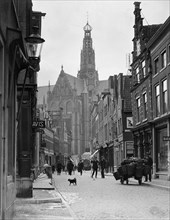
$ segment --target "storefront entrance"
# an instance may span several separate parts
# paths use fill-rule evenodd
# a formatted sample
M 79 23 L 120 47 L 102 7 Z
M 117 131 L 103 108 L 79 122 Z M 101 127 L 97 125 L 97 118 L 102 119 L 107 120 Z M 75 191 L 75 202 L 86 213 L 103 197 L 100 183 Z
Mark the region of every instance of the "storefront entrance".
M 156 130 L 156 162 L 157 166 L 156 168 L 158 172 L 168 171 L 168 141 L 163 138 L 167 136 L 167 128 L 163 128 L 163 129 Z

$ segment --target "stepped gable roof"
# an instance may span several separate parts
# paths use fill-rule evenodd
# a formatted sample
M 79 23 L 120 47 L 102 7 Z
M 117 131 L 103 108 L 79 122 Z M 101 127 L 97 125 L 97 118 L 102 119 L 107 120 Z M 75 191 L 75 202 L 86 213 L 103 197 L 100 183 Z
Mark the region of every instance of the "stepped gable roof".
M 163 24 L 153 24 L 155 25 L 151 25 L 143 26 L 143 34 L 145 40 L 146 38 L 147 43 L 158 30 L 162 25 Z
M 47 103 L 47 93 L 49 89 L 49 86 L 40 86 L 39 88 L 38 86 L 37 100 L 37 105 L 42 105 L 43 103 L 44 97 L 45 99 L 45 103 Z M 50 85 L 50 90 L 52 91 L 54 87 L 54 85 Z
M 81 95 L 81 94 L 83 91 L 84 87 L 83 80 L 81 79 L 66 73 L 65 74 L 66 76 L 72 88 L 72 89 L 76 89 L 77 91 L 77 95 Z

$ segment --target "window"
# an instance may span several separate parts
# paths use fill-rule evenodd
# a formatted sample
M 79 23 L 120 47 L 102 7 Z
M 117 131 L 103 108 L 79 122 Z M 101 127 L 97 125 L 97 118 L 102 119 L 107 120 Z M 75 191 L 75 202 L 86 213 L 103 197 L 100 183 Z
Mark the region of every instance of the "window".
M 137 122 L 140 122 L 140 98 L 139 96 L 136 100 L 137 112 Z
M 161 68 L 167 67 L 166 66 L 167 61 L 166 58 L 166 49 L 161 55 Z
M 139 71 L 139 67 L 137 67 L 136 70 L 136 82 L 139 83 L 140 82 Z
M 160 87 L 158 84 L 155 88 L 155 94 L 156 108 L 156 117 L 159 116 L 160 112 Z
M 154 61 L 154 74 L 157 74 L 159 71 L 159 58 L 157 57 Z
M 104 116 L 107 116 L 107 105 L 105 105 L 104 108 Z
M 170 63 L 170 45 L 168 45 L 168 63 Z
M 72 105 L 71 101 L 68 101 L 66 104 L 66 114 L 71 114 L 72 112 Z
M 105 131 L 105 141 L 107 141 L 107 123 L 104 127 Z
M 141 49 L 140 40 L 137 40 L 136 44 L 137 56 L 139 56 L 141 52 Z
M 146 119 L 147 117 L 147 96 L 146 92 L 144 93 L 143 94 L 143 118 Z
M 146 75 L 146 70 L 145 59 L 142 63 L 142 72 L 144 78 Z
M 120 119 L 122 118 L 118 119 L 117 124 L 118 122 L 118 135 L 122 133 L 122 119 Z
M 163 101 L 162 99 L 163 105 L 163 113 L 166 113 L 168 110 L 168 104 L 167 99 L 168 101 L 167 92 L 167 80 L 164 80 L 162 83 L 162 97 Z

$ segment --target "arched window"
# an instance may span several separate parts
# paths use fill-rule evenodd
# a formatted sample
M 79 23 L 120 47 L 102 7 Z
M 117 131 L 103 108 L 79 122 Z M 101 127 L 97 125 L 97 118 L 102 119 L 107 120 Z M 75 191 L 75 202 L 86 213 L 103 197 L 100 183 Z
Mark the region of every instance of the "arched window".
M 72 112 L 72 102 L 70 101 L 68 101 L 66 105 L 66 112 L 67 114 L 71 114 Z
M 82 106 L 80 101 L 79 100 L 77 104 L 78 108 L 78 112 L 80 113 L 81 116 L 82 112 Z

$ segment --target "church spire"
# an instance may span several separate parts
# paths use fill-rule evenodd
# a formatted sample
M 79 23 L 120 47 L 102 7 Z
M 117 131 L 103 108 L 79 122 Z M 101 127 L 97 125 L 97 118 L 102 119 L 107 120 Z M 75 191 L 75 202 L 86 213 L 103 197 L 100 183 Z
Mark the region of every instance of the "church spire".
M 83 27 L 84 33 L 83 43 L 83 47 L 81 51 L 81 55 L 80 70 L 78 74 L 78 78 L 79 77 L 83 79 L 90 77 L 88 76 L 92 77 L 94 76 L 95 68 L 95 53 L 93 48 L 91 34 L 92 28 L 89 24 L 88 19 L 87 22 L 85 26 Z
M 81 51 L 80 70 L 78 73 L 77 77 L 82 79 L 86 81 L 86 88 L 83 92 L 87 90 L 90 97 L 93 93 L 93 91 L 98 83 L 98 73 L 95 68 L 95 54 L 92 43 L 92 39 L 91 34 L 92 28 L 89 24 L 88 19 L 87 22 L 85 26 L 83 27 L 84 33 L 83 43 L 83 47 Z

